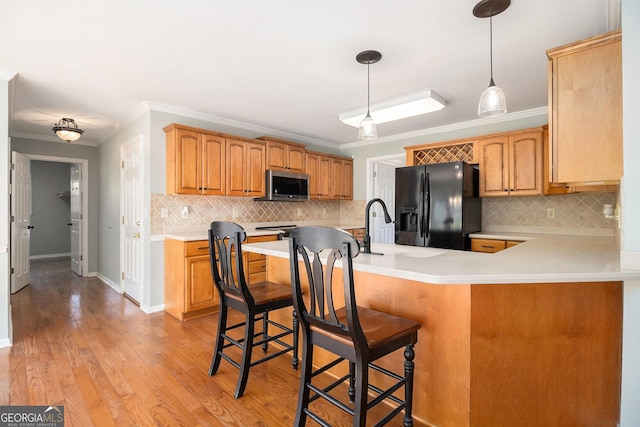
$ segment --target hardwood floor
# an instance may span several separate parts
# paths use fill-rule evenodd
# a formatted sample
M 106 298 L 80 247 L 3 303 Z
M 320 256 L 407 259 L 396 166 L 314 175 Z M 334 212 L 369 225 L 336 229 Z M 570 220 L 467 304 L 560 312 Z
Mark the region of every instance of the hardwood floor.
M 216 376 L 210 377 L 207 373 L 214 343 L 213 338 L 217 320 L 214 314 L 182 323 L 162 312 L 147 315 L 129 300 L 95 278 L 80 278 L 69 271 L 69 260 L 33 261 L 31 284 L 11 297 L 13 317 L 14 345 L 0 350 L 0 405 L 60 405 L 65 407 L 65 426 L 292 426 L 296 408 L 299 374 L 291 369 L 291 356 L 283 356 L 252 368 L 244 396 L 236 400 L 233 395 L 239 371 L 224 361 Z M 337 409 L 326 407 L 325 414 L 332 425 L 351 425 L 351 418 Z M 390 425 L 402 425 L 402 416 L 397 416 Z

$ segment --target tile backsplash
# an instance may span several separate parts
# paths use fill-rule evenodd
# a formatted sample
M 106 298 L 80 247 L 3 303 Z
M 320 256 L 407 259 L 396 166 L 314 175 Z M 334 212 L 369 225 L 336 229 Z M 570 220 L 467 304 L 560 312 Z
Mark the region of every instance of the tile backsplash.
M 346 201 L 324 200 L 311 200 L 307 202 L 257 202 L 250 198 L 240 197 L 153 194 L 151 200 L 151 234 L 160 236 L 172 228 L 207 225 L 214 220 L 234 221 L 241 223 L 288 223 L 320 221 L 364 224 L 364 211 L 367 200 Z M 616 204 L 616 193 L 579 193 L 577 194 L 531 197 L 482 198 L 483 228 L 502 227 L 576 228 L 583 229 L 614 229 L 615 223 L 613 219 L 606 219 L 602 213 L 602 204 Z M 554 209 L 554 218 L 547 218 L 547 209 Z M 182 218 L 182 210 L 185 205 L 189 211 L 186 218 Z M 163 209 L 166 209 L 166 218 L 162 217 Z

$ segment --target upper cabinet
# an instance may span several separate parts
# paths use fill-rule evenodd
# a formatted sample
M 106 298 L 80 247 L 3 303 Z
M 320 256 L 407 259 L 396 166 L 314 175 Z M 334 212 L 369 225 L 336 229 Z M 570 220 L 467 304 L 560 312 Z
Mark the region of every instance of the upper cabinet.
M 234 138 L 227 138 L 227 189 L 226 194 L 233 196 L 250 196 L 257 197 L 264 196 L 265 181 L 265 142 L 256 140 L 246 140 Z
M 615 183 L 620 180 L 623 171 L 622 152 L 622 106 L 621 31 L 615 31 L 578 42 L 548 50 L 549 70 L 550 180 L 555 183 L 580 183 L 587 185 Z
M 304 145 L 269 137 L 262 137 L 258 139 L 266 141 L 266 168 L 270 169 L 300 173 L 304 173 L 305 169 L 305 147 Z
M 225 195 L 225 163 L 226 143 L 225 138 L 213 133 L 208 133 L 192 128 L 172 124 L 164 128 L 166 135 L 166 153 L 167 161 L 166 190 L 168 194 L 198 194 Z
M 480 197 L 499 196 L 514 196 L 537 195 L 543 194 L 543 144 L 545 128 L 540 128 L 519 132 L 513 132 L 495 135 L 478 139 L 479 159 Z
M 310 151 L 306 151 L 306 172 L 309 176 L 309 188 L 310 198 L 317 199 L 349 200 L 353 200 L 353 163 L 352 159 L 344 157 L 336 156 Z

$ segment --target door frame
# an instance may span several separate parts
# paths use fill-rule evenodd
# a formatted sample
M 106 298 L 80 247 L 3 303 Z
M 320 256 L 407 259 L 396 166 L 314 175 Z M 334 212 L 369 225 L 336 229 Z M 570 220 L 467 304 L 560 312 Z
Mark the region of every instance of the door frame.
M 32 160 L 55 162 L 60 163 L 77 164 L 81 164 L 81 177 L 80 182 L 82 195 L 81 212 L 82 216 L 81 241 L 80 243 L 82 259 L 81 264 L 83 278 L 92 275 L 88 273 L 88 223 L 88 187 L 89 163 L 89 159 L 70 158 L 46 155 L 24 153 L 20 153 Z
M 394 154 L 382 156 L 372 157 L 366 159 L 366 200 L 368 201 L 377 196 L 378 190 L 375 186 L 377 182 L 374 176 L 374 172 L 376 168 L 376 164 L 383 164 L 395 167 L 401 167 L 406 166 L 406 154 L 402 153 Z M 389 210 L 395 210 L 395 206 L 387 206 Z M 371 221 L 372 228 L 375 228 L 375 220 Z M 395 215 L 392 215 L 392 220 L 395 221 Z

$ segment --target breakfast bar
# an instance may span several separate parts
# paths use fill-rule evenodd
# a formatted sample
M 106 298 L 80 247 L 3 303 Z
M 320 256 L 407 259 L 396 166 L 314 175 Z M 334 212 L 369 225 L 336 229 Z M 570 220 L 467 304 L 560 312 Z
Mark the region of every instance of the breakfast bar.
M 524 243 L 494 254 L 372 243 L 372 250 L 384 255 L 359 254 L 353 262 L 358 304 L 419 321 L 422 325 L 416 347 L 414 401 L 414 414 L 418 425 L 449 426 L 477 426 L 500 425 L 534 426 L 547 425 L 561 426 L 594 425 L 615 426 L 619 421 L 621 368 L 623 281 L 640 279 L 640 271 L 620 269 L 618 244 L 613 237 L 501 233 L 500 238 L 516 238 Z M 268 280 L 290 284 L 288 242 L 284 240 L 244 245 L 243 250 L 266 255 Z M 389 366 L 399 363 L 402 355 L 395 355 Z

